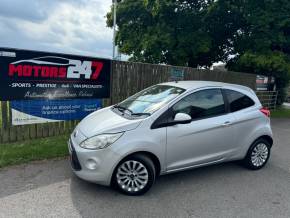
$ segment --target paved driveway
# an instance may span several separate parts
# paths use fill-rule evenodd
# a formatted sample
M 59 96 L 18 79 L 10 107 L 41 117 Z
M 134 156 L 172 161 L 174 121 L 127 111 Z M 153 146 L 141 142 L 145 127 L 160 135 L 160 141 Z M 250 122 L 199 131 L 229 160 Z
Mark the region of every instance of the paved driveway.
M 250 171 L 234 163 L 230 163 L 183 172 L 160 177 L 149 193 L 144 196 L 136 197 L 130 197 L 122 195 L 108 188 L 84 182 L 72 175 L 67 160 L 48 161 L 8 168 L 0 170 L 0 217 L 133 217 L 236 217 L 290 217 L 290 120 L 276 120 L 272 121 L 275 138 L 275 145 L 272 151 L 272 156 L 267 166 L 262 171 Z

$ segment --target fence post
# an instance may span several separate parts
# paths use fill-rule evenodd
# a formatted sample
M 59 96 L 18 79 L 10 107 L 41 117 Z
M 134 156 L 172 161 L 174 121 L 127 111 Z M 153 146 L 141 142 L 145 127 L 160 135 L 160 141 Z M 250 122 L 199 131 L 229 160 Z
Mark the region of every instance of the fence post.
M 2 127 L 3 129 L 7 129 L 9 125 L 8 112 L 8 106 L 7 101 L 2 101 L 1 103 L 2 119 Z
M 276 109 L 277 102 L 278 92 L 277 90 L 276 93 L 274 105 L 274 109 Z
M 8 114 L 8 102 L 6 101 L 1 101 L 1 109 L 2 115 L 1 113 L 2 118 L 1 135 L 1 143 L 9 142 L 10 128 L 10 124 Z

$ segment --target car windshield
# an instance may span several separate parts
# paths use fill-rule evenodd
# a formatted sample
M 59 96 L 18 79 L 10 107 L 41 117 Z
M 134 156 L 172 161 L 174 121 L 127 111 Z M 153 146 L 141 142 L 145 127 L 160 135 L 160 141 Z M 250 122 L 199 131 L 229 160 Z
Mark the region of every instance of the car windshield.
M 185 89 L 167 85 L 155 85 L 144 90 L 130 97 L 114 107 L 121 109 L 122 110 L 128 110 L 131 115 L 149 115 L 153 113 L 163 106 L 165 104 L 179 95 L 185 91 Z

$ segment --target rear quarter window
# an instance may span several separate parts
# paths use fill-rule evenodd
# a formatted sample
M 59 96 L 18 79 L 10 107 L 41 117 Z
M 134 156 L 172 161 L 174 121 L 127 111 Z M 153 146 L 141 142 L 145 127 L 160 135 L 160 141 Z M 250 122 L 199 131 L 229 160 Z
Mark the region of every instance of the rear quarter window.
M 231 112 L 235 112 L 252 106 L 256 103 L 251 99 L 251 98 L 244 94 L 237 91 L 231 90 L 224 90 L 226 94 L 229 103 L 229 107 Z

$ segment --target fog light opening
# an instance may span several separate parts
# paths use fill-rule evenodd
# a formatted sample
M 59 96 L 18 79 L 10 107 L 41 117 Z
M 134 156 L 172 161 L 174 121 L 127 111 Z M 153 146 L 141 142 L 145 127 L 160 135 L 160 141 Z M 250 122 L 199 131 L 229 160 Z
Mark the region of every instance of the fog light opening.
M 98 165 L 96 161 L 92 159 L 88 159 L 86 162 L 86 167 L 91 170 L 92 170 L 96 169 Z

